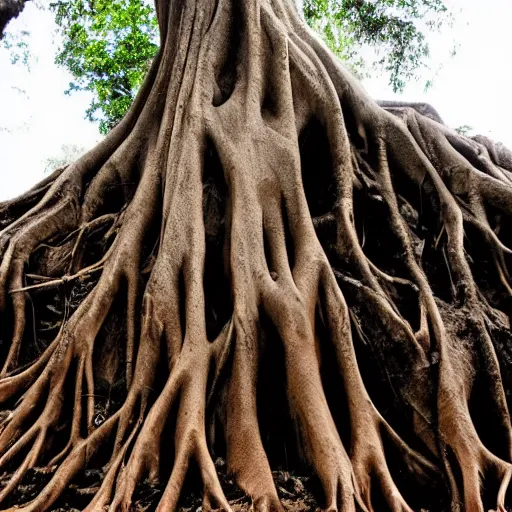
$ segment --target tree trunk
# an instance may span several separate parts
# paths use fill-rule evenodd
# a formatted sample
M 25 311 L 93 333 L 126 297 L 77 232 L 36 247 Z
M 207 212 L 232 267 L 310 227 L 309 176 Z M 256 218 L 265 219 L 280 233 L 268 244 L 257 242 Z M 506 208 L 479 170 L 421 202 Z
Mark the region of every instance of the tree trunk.
M 230 509 L 211 457 L 225 456 L 229 471 L 259 511 L 282 511 L 271 470 L 292 461 L 294 471 L 312 468 L 324 493 L 317 498 L 328 511 L 504 510 L 511 472 L 511 425 L 508 409 L 512 385 L 511 276 L 512 153 L 484 138 L 468 139 L 422 113 L 434 110 L 377 105 L 301 21 L 291 0 L 157 0 L 162 47 L 129 114 L 96 148 L 17 199 L 0 205 L 1 404 L 0 467 L 11 474 L 0 493 L 0 500 L 7 507 L 30 468 L 44 467 L 52 478 L 21 511 L 46 511 L 87 468 L 105 468 L 104 478 L 86 510 L 128 510 L 139 483 L 163 484 L 158 511 L 175 511 L 189 468 L 196 465 L 204 486 L 204 508 Z
M 0 0 L 0 39 L 2 39 L 4 35 L 4 31 L 7 25 L 12 19 L 17 17 L 21 12 L 24 8 L 27 0 Z

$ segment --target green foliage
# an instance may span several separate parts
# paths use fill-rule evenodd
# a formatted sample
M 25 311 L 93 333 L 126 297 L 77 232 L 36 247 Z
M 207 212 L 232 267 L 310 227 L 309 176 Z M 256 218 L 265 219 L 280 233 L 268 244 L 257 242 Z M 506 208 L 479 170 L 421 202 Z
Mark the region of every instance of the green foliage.
M 59 0 L 51 4 L 64 39 L 56 60 L 58 64 L 67 68 L 75 78 L 67 91 L 88 90 L 94 94 L 94 99 L 86 114 L 91 121 L 99 120 L 101 133 L 107 133 L 126 113 L 157 49 L 158 26 L 151 0 Z M 423 64 L 430 51 L 424 33 L 428 29 L 438 29 L 449 13 L 443 0 L 304 0 L 304 15 L 307 22 L 319 33 L 331 50 L 357 71 L 364 70 L 365 64 L 358 54 L 364 46 L 369 46 L 377 56 L 377 68 L 372 61 L 372 69 L 380 68 L 388 74 L 390 83 L 395 91 L 401 91 Z
M 352 61 L 364 45 L 371 47 L 377 56 L 375 64 L 388 74 L 390 84 L 395 92 L 401 92 L 408 81 L 416 77 L 417 70 L 422 66 L 429 55 L 429 48 L 424 31 L 437 30 L 451 17 L 443 0 L 304 0 L 304 16 L 313 29 L 321 28 L 320 33 L 330 48 L 341 57 Z M 355 64 L 361 65 L 361 60 Z
M 140 0 L 59 0 L 49 5 L 56 15 L 56 21 L 64 36 L 64 41 L 55 61 L 69 70 L 75 79 L 69 86 L 68 93 L 77 90 L 88 90 L 94 94 L 94 99 L 86 113 L 87 119 L 100 122 L 100 133 L 107 133 L 125 114 L 132 102 L 135 94 L 142 82 L 150 62 L 157 50 L 158 27 L 153 7 Z
M 471 136 L 471 132 L 473 131 L 473 127 L 469 125 L 465 124 L 455 128 L 455 131 L 461 135 L 467 136 Z
M 1 47 L 2 47 L 9 52 L 10 59 L 12 64 L 16 64 L 20 63 L 27 67 L 30 71 L 30 66 L 33 58 L 27 41 L 31 33 L 25 30 L 21 30 L 17 32 L 7 31 L 0 42 Z

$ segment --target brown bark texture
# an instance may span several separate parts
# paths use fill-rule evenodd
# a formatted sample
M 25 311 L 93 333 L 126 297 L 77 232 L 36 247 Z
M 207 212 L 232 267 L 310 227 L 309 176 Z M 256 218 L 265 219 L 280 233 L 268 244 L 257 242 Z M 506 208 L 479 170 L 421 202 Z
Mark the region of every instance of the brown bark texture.
M 60 169 L 24 195 L 0 205 L 1 425 L 0 439 L 1 507 L 33 512 L 51 509 L 70 485 L 94 467 L 103 470 L 100 485 L 91 492 L 86 511 L 130 511 L 140 485 L 161 486 L 157 511 L 174 511 L 190 477 L 202 481 L 204 509 L 232 510 L 213 460 L 223 456 L 228 471 L 258 512 L 283 511 L 271 471 L 276 468 L 312 472 L 317 482 L 319 503 L 327 512 L 439 510 L 467 511 L 508 510 L 512 442 L 509 410 L 512 385 L 511 297 L 512 153 L 485 138 L 461 136 L 444 125 L 435 110 L 424 105 L 377 104 L 303 23 L 290 0 L 157 0 L 162 47 L 129 114 L 97 147 L 66 168 Z M 45 485 L 25 504 L 13 498 L 35 467 L 48 475 Z

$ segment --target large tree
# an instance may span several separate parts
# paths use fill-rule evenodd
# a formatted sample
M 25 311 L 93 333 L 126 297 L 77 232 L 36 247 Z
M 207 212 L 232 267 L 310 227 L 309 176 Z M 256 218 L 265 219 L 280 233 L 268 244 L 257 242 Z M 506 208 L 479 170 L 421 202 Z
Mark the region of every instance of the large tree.
M 4 507 L 30 468 L 42 465 L 52 478 L 20 511 L 46 510 L 87 468 L 106 470 L 87 510 L 128 510 L 139 483 L 164 485 L 158 511 L 174 510 L 191 466 L 197 467 L 204 489 L 204 507 L 230 510 L 212 458 L 225 455 L 228 470 L 259 511 L 282 510 L 270 469 L 286 462 L 295 472 L 310 466 L 321 485 L 326 511 L 383 510 L 505 510 L 511 474 L 511 278 L 512 153 L 484 138 L 470 139 L 445 127 L 434 111 L 419 106 L 377 105 L 300 19 L 291 0 L 157 0 L 161 46 L 142 89 L 126 117 L 96 148 L 52 175 L 23 196 L 0 206 L 1 405 L 0 467 L 11 474 L 0 494 Z

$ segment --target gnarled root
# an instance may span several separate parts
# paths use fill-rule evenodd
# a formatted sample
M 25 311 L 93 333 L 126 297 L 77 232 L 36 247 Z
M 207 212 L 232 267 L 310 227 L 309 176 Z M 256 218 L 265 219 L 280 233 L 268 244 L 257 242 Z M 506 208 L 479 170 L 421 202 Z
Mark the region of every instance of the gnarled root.
M 41 466 L 54 476 L 21 511 L 47 511 L 86 469 L 103 467 L 104 477 L 86 510 L 128 510 L 136 505 L 139 484 L 163 486 L 157 510 L 177 510 L 189 470 L 196 466 L 204 488 L 203 509 L 230 511 L 212 456 L 225 456 L 228 470 L 259 512 L 282 512 L 271 470 L 282 462 L 269 441 L 276 431 L 288 433 L 284 445 L 293 449 L 294 470 L 313 470 L 324 494 L 317 498 L 329 512 L 430 509 L 507 510 L 512 469 L 510 320 L 512 239 L 508 227 L 512 210 L 512 158 L 510 152 L 484 138 L 468 139 L 448 129 L 434 110 L 417 104 L 374 103 L 300 20 L 290 0 L 156 2 L 163 45 L 129 114 L 99 146 L 69 167 L 57 171 L 27 194 L 0 206 L 0 403 L 3 408 L 0 431 L 0 470 L 12 476 L 0 492 L 0 502 L 7 508 L 30 469 Z M 265 372 L 265 357 L 272 359 L 272 372 Z M 284 414 L 274 420 L 270 403 Z

